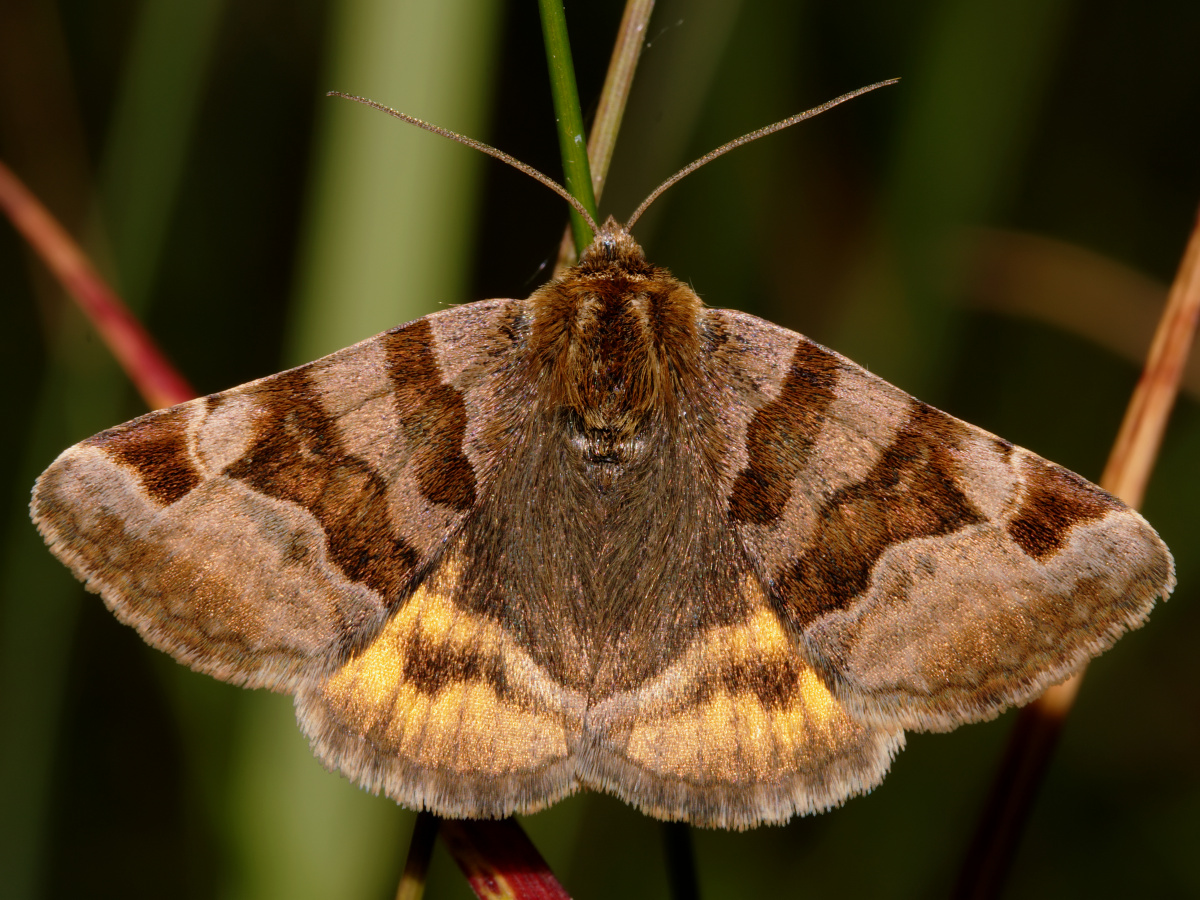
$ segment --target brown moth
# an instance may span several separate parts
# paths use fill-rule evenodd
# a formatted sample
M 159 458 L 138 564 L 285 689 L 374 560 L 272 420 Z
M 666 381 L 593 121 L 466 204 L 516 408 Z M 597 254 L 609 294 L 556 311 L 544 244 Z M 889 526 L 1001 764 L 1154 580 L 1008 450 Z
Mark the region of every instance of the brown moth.
M 880 783 L 907 730 L 940 731 L 991 717 L 1065 679 L 1143 620 L 1174 587 L 1173 558 L 1140 514 L 1080 476 L 921 402 L 806 337 L 743 313 L 706 307 L 689 287 L 648 262 L 627 229 L 609 218 L 576 266 L 524 299 L 487 300 L 435 313 L 298 368 L 130 421 L 67 449 L 36 482 L 31 514 L 52 551 L 149 643 L 219 680 L 295 694 L 297 717 L 320 760 L 370 790 L 446 816 L 491 817 L 537 810 L 584 787 L 609 792 L 653 816 L 739 830 L 829 808 Z M 807 118 L 831 103 L 756 134 Z

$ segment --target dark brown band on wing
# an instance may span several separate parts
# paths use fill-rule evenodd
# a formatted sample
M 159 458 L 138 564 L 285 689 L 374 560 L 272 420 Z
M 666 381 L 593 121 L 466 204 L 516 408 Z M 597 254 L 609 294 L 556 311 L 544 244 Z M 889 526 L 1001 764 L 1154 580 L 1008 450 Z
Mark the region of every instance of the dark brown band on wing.
M 136 472 L 143 487 L 157 502 L 164 506 L 172 504 L 188 494 L 202 479 L 188 456 L 186 426 L 189 410 L 183 407 L 174 407 L 100 433 L 85 441 L 83 445 L 98 447 L 118 463 Z
M 304 369 L 282 373 L 271 378 L 271 391 L 260 390 L 256 397 L 264 411 L 255 424 L 256 433 L 246 453 L 224 471 L 227 476 L 242 480 L 264 495 L 298 504 L 310 512 L 324 528 L 330 558 L 347 577 L 375 589 L 389 606 L 399 600 L 418 561 L 416 552 L 394 533 L 388 511 L 385 483 L 364 460 L 345 452 L 337 424 L 323 409 Z
M 838 362 L 833 354 L 806 340 L 800 340 L 778 396 L 758 410 L 747 429 L 748 464 L 737 477 L 729 500 L 729 515 L 735 522 L 765 525 L 774 522 L 781 516 L 793 490 L 793 484 L 824 424 L 825 411 L 835 398 Z
M 867 588 L 874 564 L 891 545 L 916 538 L 945 535 L 986 520 L 956 485 L 957 464 L 950 451 L 967 436 L 966 426 L 951 417 L 915 400 L 911 414 L 877 464 L 862 481 L 839 490 L 825 503 L 806 552 L 777 575 L 777 587 L 797 628 L 803 628 L 827 612 L 848 607 L 852 599 Z
M 1010 522 L 1007 529 L 1009 535 L 1027 555 L 1042 562 L 1053 556 L 1064 547 L 1067 532 L 1075 525 L 1100 518 L 1111 511 L 1122 509 L 1123 505 L 1112 496 L 1073 473 L 1040 459 L 1027 456 L 1024 461 L 1025 493 L 1019 512 Z
M 793 658 L 780 657 L 769 659 L 758 659 L 751 662 L 740 662 L 731 665 L 720 673 L 719 680 L 722 687 L 731 695 L 751 693 L 766 709 L 784 708 L 795 702 L 801 670 L 800 664 Z
M 404 643 L 403 683 L 427 695 L 433 696 L 446 689 L 462 683 L 482 682 L 490 686 L 498 696 L 507 698 L 506 681 L 501 660 L 496 655 L 493 648 L 465 648 L 428 642 L 411 635 Z
M 717 662 L 714 667 L 681 684 L 681 694 L 673 699 L 674 705 L 688 707 L 705 704 L 720 694 L 736 697 L 749 695 L 754 697 L 763 708 L 770 710 L 783 708 L 793 704 L 800 690 L 799 681 L 803 665 L 795 658 L 772 656 L 733 661 L 725 660 Z
M 431 324 L 422 319 L 382 337 L 391 377 L 409 444 L 413 449 L 412 464 L 421 493 L 429 501 L 463 511 L 475 505 L 475 472 L 463 450 L 466 433 L 467 417 L 461 392 L 444 381 L 434 354 L 435 344 Z

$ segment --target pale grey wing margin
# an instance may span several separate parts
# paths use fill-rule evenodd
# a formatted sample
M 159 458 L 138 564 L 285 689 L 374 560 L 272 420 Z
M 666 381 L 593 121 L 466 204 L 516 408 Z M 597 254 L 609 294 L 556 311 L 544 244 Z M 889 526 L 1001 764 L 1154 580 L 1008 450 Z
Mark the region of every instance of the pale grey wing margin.
M 414 580 L 471 508 L 487 460 L 472 459 L 464 446 L 467 408 L 482 401 L 508 338 L 501 325 L 519 314 L 519 301 L 495 300 L 435 313 L 307 365 L 133 420 L 69 448 L 38 478 L 31 505 L 34 521 L 54 553 L 125 622 L 135 627 L 146 640 L 193 668 L 235 683 L 287 691 L 322 678 L 368 641 L 413 588 Z
M 929 406 L 803 336 L 738 312 L 711 311 L 713 325 L 732 335 L 733 349 L 714 363 L 713 379 L 752 385 L 742 391 L 745 449 L 730 487 L 728 513 L 778 608 L 795 629 L 810 660 L 850 712 L 868 722 L 911 729 L 945 730 L 967 721 L 989 718 L 1063 680 L 1144 620 L 1158 597 L 1167 597 L 1175 584 L 1173 560 L 1160 538 L 1138 513 L 1078 475 Z

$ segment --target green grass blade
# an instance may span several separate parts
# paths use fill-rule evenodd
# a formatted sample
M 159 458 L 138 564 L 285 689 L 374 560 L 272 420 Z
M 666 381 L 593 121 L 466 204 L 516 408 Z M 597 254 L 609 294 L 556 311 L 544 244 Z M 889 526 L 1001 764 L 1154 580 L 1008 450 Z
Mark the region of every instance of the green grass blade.
M 587 152 L 587 145 L 564 12 L 561 0 L 539 0 L 539 5 L 564 172 L 564 187 L 582 203 L 594 220 L 598 218 Z M 570 214 L 577 254 L 581 253 L 592 241 L 591 229 L 577 211 L 571 209 Z

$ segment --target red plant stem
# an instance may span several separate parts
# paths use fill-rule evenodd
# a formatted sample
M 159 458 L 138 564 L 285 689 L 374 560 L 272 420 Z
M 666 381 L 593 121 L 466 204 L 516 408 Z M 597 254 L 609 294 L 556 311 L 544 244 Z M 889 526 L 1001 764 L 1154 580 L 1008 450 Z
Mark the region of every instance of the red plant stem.
M 570 900 L 568 895 L 518 823 L 510 818 L 501 820 L 442 820 L 441 834 L 445 844 L 467 878 L 472 889 L 480 900 Z
M 1134 508 L 1141 504 L 1179 387 L 1200 317 L 1200 220 L 1198 216 L 1167 300 L 1140 379 L 1136 387 L 1099 484 Z M 1037 792 L 1084 675 L 1082 671 L 1021 710 L 962 866 L 953 896 L 975 900 L 999 896 Z
M 61 225 L 4 163 L 0 162 L 0 207 L 67 291 L 75 300 L 151 408 L 161 408 L 183 402 L 195 396 L 195 391 L 169 362 L 137 319 L 99 275 L 82 250 Z

